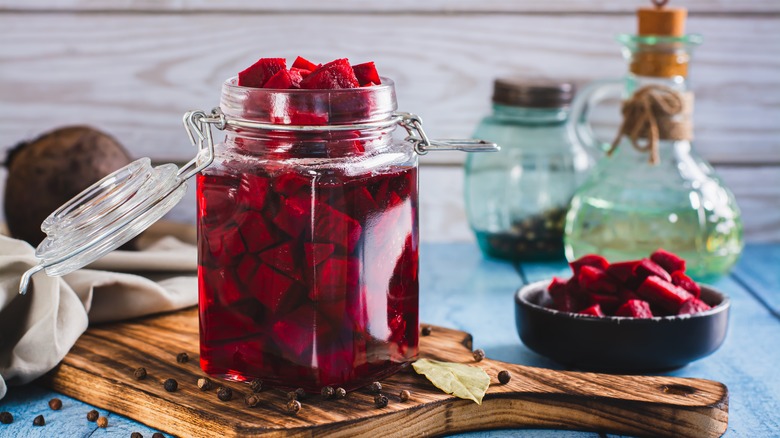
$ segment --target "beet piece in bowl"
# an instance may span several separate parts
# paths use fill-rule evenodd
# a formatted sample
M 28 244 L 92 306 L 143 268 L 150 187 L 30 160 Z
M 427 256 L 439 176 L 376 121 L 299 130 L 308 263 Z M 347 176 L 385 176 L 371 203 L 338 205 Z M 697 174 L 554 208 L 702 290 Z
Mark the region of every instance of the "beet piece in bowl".
M 727 333 L 730 302 L 728 296 L 702 284 L 700 299 L 713 308 L 691 315 L 680 315 L 645 318 L 616 317 L 612 316 L 600 317 L 558 311 L 547 307 L 550 299 L 547 290 L 549 279 L 523 286 L 515 295 L 516 313 L 516 324 L 521 340 L 529 349 L 569 367 L 591 371 L 618 373 L 638 373 L 655 372 L 679 368 L 693 361 L 707 356 L 717 350 L 723 342 Z

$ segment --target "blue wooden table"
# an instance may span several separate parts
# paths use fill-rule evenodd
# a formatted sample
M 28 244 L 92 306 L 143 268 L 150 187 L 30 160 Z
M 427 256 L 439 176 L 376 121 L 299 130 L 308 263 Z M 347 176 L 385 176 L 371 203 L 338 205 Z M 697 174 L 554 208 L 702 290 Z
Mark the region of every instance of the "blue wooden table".
M 722 347 L 712 355 L 668 374 L 677 376 L 705 378 L 723 382 L 729 387 L 730 397 L 728 437 L 780 437 L 780 245 L 748 245 L 739 263 L 731 274 L 715 283 L 715 287 L 727 293 L 732 299 L 732 310 L 728 337 Z M 515 329 L 513 294 L 523 284 L 557 275 L 568 276 L 569 270 L 565 262 L 511 264 L 483 259 L 475 245 L 465 244 L 423 244 L 421 251 L 421 320 L 433 324 L 457 328 L 474 334 L 474 348 L 483 348 L 489 357 L 508 362 L 559 369 L 559 365 L 532 352 L 522 345 Z M 23 387 L 10 388 L 8 397 L 0 401 L 0 411 L 7 410 L 14 414 L 16 421 L 10 425 L 0 425 L 0 437 L 96 436 L 127 437 L 136 430 L 148 438 L 155 430 L 122 416 L 101 411 L 109 420 L 108 429 L 99 429 L 84 418 L 92 406 L 34 385 Z M 601 434 L 567 431 L 523 430 L 523 436 L 538 437 L 597 437 Z M 468 437 L 507 437 L 518 435 L 517 429 L 463 434 Z M 56 396 L 63 400 L 63 408 L 56 412 L 49 409 L 47 401 Z M 46 427 L 32 427 L 33 417 L 42 413 L 46 419 Z

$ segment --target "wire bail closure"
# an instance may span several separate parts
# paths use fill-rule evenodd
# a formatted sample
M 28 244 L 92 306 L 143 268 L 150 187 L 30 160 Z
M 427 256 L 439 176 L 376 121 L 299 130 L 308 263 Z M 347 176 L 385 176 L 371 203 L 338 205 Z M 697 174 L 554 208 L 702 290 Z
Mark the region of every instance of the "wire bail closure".
M 191 176 L 204 168 L 213 161 L 214 151 L 213 139 L 210 130 L 207 125 L 212 124 L 221 130 L 229 126 L 244 128 L 299 132 L 346 131 L 374 128 L 389 128 L 395 125 L 401 125 L 408 133 L 406 140 L 412 143 L 415 151 L 418 155 L 425 155 L 431 151 L 493 152 L 501 150 L 497 144 L 477 139 L 429 139 L 422 127 L 422 119 L 417 115 L 406 112 L 395 112 L 388 118 L 384 120 L 352 124 L 328 125 L 292 125 L 257 122 L 244 119 L 226 118 L 219 108 L 214 108 L 209 116 L 202 111 L 191 111 L 185 114 L 184 123 L 192 144 L 205 153 L 204 161 L 197 162 L 197 158 L 186 165 L 182 169 L 193 167 L 186 177 Z
M 182 120 L 191 144 L 197 148 L 197 155 L 184 165 L 165 164 L 152 167 L 150 158 L 142 158 L 106 176 L 63 205 L 44 220 L 41 228 L 48 235 L 36 250 L 35 256 L 40 261 L 24 273 L 20 279 L 19 294 L 25 294 L 35 273 L 44 270 L 50 276 L 61 276 L 87 265 L 127 242 L 158 220 L 181 200 L 186 190 L 186 181 L 213 163 L 216 155 L 211 127 L 223 130 L 230 126 L 285 131 L 312 132 L 391 128 L 398 124 L 408 132 L 406 140 L 410 142 L 418 155 L 424 155 L 431 151 L 456 150 L 466 152 L 494 152 L 500 150 L 497 144 L 480 140 L 430 140 L 423 129 L 421 117 L 410 113 L 396 112 L 384 120 L 342 125 L 280 125 L 226 117 L 219 108 L 215 108 L 208 114 L 201 110 L 187 111 Z

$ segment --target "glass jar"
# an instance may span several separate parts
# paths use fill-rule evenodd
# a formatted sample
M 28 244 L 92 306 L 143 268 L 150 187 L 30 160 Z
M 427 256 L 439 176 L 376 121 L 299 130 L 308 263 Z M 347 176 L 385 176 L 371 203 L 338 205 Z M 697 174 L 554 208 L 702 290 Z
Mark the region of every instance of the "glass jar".
M 604 145 L 615 152 L 601 159 L 587 181 L 577 190 L 566 219 L 566 255 L 570 261 L 590 253 L 600 254 L 612 262 L 643 258 L 659 248 L 674 252 L 687 260 L 687 274 L 698 280 L 710 280 L 727 272 L 736 261 L 743 246 L 740 214 L 733 195 L 722 183 L 711 166 L 694 151 L 689 140 L 659 139 L 657 143 L 657 163 L 650 163 L 648 150 L 638 150 L 629 138 L 623 136 L 616 146 Z M 700 36 L 665 37 L 622 35 L 618 38 L 624 48 L 623 52 L 629 65 L 629 73 L 622 82 L 623 96 L 629 98 L 647 86 L 660 87 L 684 97 L 688 89 L 687 73 L 691 52 L 700 42 Z M 607 96 L 609 88 L 620 90 L 620 82 L 594 84 L 579 95 L 573 105 L 572 118 L 586 118 L 588 106 L 600 100 L 591 98 L 595 95 Z M 583 136 L 582 142 L 595 142 L 585 131 L 572 126 L 572 131 Z M 679 114 L 680 119 L 691 115 Z
M 238 87 L 235 76 L 224 83 L 220 105 L 209 114 L 199 110 L 187 112 L 182 120 L 198 155 L 180 168 L 171 163 L 153 167 L 149 158 L 142 158 L 110 174 L 83 191 L 49 216 L 41 227 L 48 235 L 35 251 L 38 263 L 23 274 L 18 289 L 24 295 L 33 275 L 43 270 L 50 276 L 67 275 L 121 246 L 164 215 L 184 196 L 189 178 L 197 176 L 198 277 L 201 368 L 209 374 L 240 381 L 258 378 L 272 386 L 316 392 L 328 384 L 350 390 L 395 373 L 418 355 L 418 197 L 417 156 L 441 149 L 480 152 L 497 151 L 497 145 L 480 140 L 432 140 L 425 134 L 419 116 L 396 111 L 394 82 L 382 77 L 382 85 L 352 89 L 324 90 L 285 90 Z M 224 141 L 215 146 L 211 127 L 227 131 Z M 399 137 L 398 125 L 409 135 Z
M 393 82 L 367 88 L 338 90 L 275 90 L 238 87 L 232 79 L 223 85 L 220 107 L 225 117 L 245 122 L 227 126 L 225 141 L 216 145 L 214 162 L 197 176 L 200 335 L 201 367 L 210 374 L 241 381 L 258 378 L 273 386 L 319 391 L 323 386 L 332 385 L 353 389 L 391 374 L 415 358 L 418 352 L 418 201 L 417 157 L 410 143 L 394 135 L 397 125 L 384 123 L 397 108 Z M 308 125 L 308 130 L 290 131 L 281 129 L 283 124 Z
M 555 259 L 563 257 L 563 230 L 565 215 L 571 198 L 576 188 L 584 179 L 593 162 L 589 154 L 566 128 L 574 88 L 572 84 L 518 79 L 499 79 L 494 82 L 493 113 L 482 120 L 473 135 L 495 142 L 501 146 L 500 153 L 469 155 L 465 165 L 465 197 L 468 220 L 483 253 L 488 256 L 512 260 Z

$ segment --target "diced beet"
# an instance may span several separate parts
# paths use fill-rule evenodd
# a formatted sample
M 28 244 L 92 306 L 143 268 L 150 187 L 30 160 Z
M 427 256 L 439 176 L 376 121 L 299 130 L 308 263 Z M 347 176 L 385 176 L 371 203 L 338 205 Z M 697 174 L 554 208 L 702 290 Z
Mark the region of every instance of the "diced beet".
M 309 76 L 307 75 L 311 73 L 307 70 L 303 70 L 295 68 L 291 68 L 289 72 L 291 83 L 291 88 L 296 89 L 300 89 L 300 83 L 304 77 Z
M 369 62 L 365 63 L 352 66 L 352 68 L 358 81 L 361 86 L 364 86 L 370 83 L 377 84 L 375 85 L 381 84 L 381 80 L 375 66 L 374 62 Z
M 297 262 L 299 258 L 296 253 L 294 244 L 290 242 L 287 242 L 267 250 L 259 254 L 259 258 L 268 265 L 284 273 L 297 280 L 301 279 L 301 272 Z
M 257 269 L 254 275 L 249 282 L 253 296 L 265 306 L 274 314 L 278 311 L 282 302 L 294 284 L 293 280 L 287 276 L 277 271 L 265 264 L 260 264 Z
M 320 65 L 314 63 L 300 56 L 297 56 L 292 65 L 292 68 L 306 70 L 310 72 L 316 70 Z
M 236 219 L 240 230 L 243 242 L 247 252 L 253 253 L 261 251 L 275 244 L 277 239 L 263 216 L 259 212 L 252 210 L 246 210 L 239 214 Z
M 580 311 L 579 314 L 601 317 L 605 316 L 601 309 L 600 304 L 596 304 Z
M 256 274 L 260 264 L 260 262 L 256 256 L 252 254 L 245 254 L 237 266 L 235 272 L 239 280 L 244 284 L 249 284 Z
M 238 228 L 233 222 L 222 227 L 217 228 L 205 239 L 210 255 L 210 260 L 221 266 L 225 266 L 232 265 L 237 258 L 247 251 L 247 250 Z
M 203 286 L 211 290 L 217 291 L 216 298 L 222 306 L 228 307 L 244 298 L 238 286 L 238 284 L 231 269 L 225 268 L 219 269 L 210 269 L 207 274 L 202 277 L 204 282 Z
M 315 301 L 331 301 L 344 299 L 348 289 L 358 286 L 360 271 L 359 273 L 360 266 L 358 258 L 335 257 L 331 257 L 320 265 L 316 273 L 316 279 L 315 283 L 309 292 L 309 298 Z
M 315 207 L 314 211 L 315 219 L 314 237 L 317 242 L 323 243 L 327 242 L 332 243 L 346 250 L 349 255 L 353 252 L 360 238 L 362 231 L 360 223 L 349 216 L 335 209 L 324 203 L 318 203 Z
M 672 253 L 659 248 L 658 250 L 651 254 L 650 259 L 664 269 L 667 273 L 671 274 L 676 271 L 680 271 L 685 272 L 686 264 L 685 260 Z
M 690 314 L 694 314 L 705 311 L 710 309 L 712 307 L 697 298 L 691 298 L 683 303 L 679 310 L 677 314 L 679 315 Z
M 283 58 L 260 58 L 257 62 L 238 74 L 238 85 L 246 87 L 262 88 L 267 81 L 278 72 L 286 69 L 286 60 Z
M 199 174 L 197 178 L 200 193 L 198 203 L 199 217 L 202 222 L 211 226 L 218 226 L 230 222 L 238 206 L 237 201 L 237 189 L 236 185 L 237 181 L 233 178 L 218 177 L 209 175 Z
M 637 290 L 637 294 L 648 302 L 661 308 L 670 313 L 676 313 L 680 308 L 684 302 L 694 297 L 690 293 L 657 276 L 651 275 L 646 278 Z
M 272 330 L 277 345 L 282 349 L 292 353 L 294 359 L 300 360 L 303 353 L 311 350 L 315 336 L 314 328 L 316 327 L 315 311 L 309 306 L 303 305 L 293 312 L 285 316 L 285 318 L 274 323 Z
M 632 299 L 627 301 L 616 310 L 615 315 L 618 316 L 640 318 L 651 318 L 654 316 L 651 310 L 648 302 L 641 300 L 636 300 Z
M 286 172 L 272 179 L 272 183 L 274 190 L 278 193 L 286 197 L 294 196 L 304 190 L 311 191 L 312 179 L 297 172 Z
M 302 89 L 332 89 L 355 88 L 359 87 L 358 81 L 350 65 L 348 60 L 344 58 L 335 60 L 321 66 L 313 71 L 310 75 L 303 79 L 300 85 Z
M 248 173 L 244 173 L 241 178 L 236 199 L 237 202 L 246 208 L 261 211 L 265 205 L 266 200 L 269 188 L 269 183 L 267 178 Z
M 287 198 L 282 200 L 279 210 L 273 219 L 273 223 L 291 237 L 296 238 L 300 236 L 309 224 L 309 211 L 311 207 L 309 202 L 305 199 L 297 198 Z
M 334 252 L 335 246 L 329 243 L 312 243 L 306 242 L 304 245 L 305 259 L 308 266 L 317 266 L 326 260 Z
M 635 261 L 631 261 L 619 262 L 613 263 L 607 267 L 606 272 L 608 274 L 622 283 L 627 283 L 632 276 L 635 267 L 641 262 L 637 260 Z
M 672 283 L 682 288 L 691 293 L 694 297 L 699 298 L 701 294 L 701 288 L 696 282 L 686 275 L 681 271 L 676 271 L 671 274 Z
M 606 295 L 608 294 L 588 293 L 588 302 L 592 305 L 598 304 L 602 310 L 607 314 L 613 314 L 618 307 L 624 302 L 619 296 L 612 294 Z
M 370 212 L 376 211 L 378 207 L 371 194 L 365 186 L 354 188 L 345 198 L 350 200 L 351 206 L 355 209 L 356 219 L 361 220 L 366 218 Z
M 274 74 L 271 78 L 268 79 L 263 86 L 263 88 L 272 89 L 288 89 L 292 88 L 293 81 L 289 72 L 285 69 L 283 69 Z
M 289 123 L 299 125 L 325 125 L 329 122 L 329 117 L 327 113 L 316 113 L 301 111 L 294 111 L 289 114 Z
M 554 277 L 548 288 L 548 292 L 552 299 L 554 309 L 565 312 L 575 312 L 581 308 L 582 306 L 580 302 L 581 300 L 572 293 L 571 288 L 568 282 L 558 278 Z
M 618 286 L 611 279 L 604 270 L 591 266 L 585 265 L 580 267 L 578 278 L 578 283 L 582 289 L 593 293 L 610 294 L 615 294 L 618 290 Z
M 554 301 L 556 297 L 558 297 L 568 293 L 567 282 L 557 277 L 553 277 L 553 278 L 547 289 L 549 294 Z
M 666 281 L 667 282 L 671 282 L 671 276 L 660 266 L 654 262 L 648 259 L 643 259 L 637 265 L 634 270 L 634 274 L 639 280 L 643 281 L 650 276 L 656 276 Z
M 593 254 L 589 254 L 569 263 L 570 266 L 575 275 L 578 275 L 581 267 L 584 266 L 590 266 L 598 268 L 602 270 L 606 270 L 609 265 L 608 261 L 603 257 L 599 255 Z

